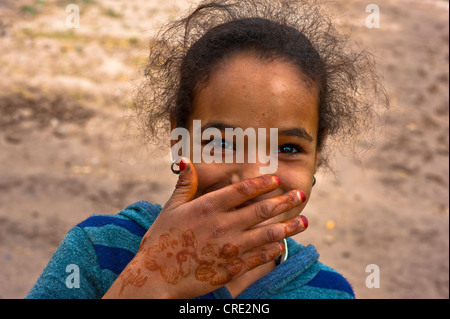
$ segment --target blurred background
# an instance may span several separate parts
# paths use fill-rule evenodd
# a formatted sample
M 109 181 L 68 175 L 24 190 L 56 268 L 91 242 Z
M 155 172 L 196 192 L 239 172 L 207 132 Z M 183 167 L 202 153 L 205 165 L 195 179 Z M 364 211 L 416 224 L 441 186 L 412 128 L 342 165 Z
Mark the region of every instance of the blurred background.
M 31 288 L 68 230 L 92 214 L 114 214 L 134 202 L 142 200 L 164 204 L 173 190 L 177 178 L 171 173 L 168 150 L 157 150 L 140 140 L 129 106 L 146 61 L 148 44 L 161 24 L 177 17 L 196 2 L 185 0 L 0 0 L 0 298 L 23 298 Z M 332 170 L 322 171 L 309 204 L 304 213 L 310 221 L 310 229 L 294 238 L 300 242 L 316 246 L 323 262 L 341 272 L 352 284 L 358 298 L 449 298 L 449 5 L 449 1 L 431 0 L 344 0 L 329 4 L 339 26 L 373 53 L 386 80 L 391 99 L 391 111 L 378 119 L 383 125 L 372 144 L 364 140 L 357 141 L 358 157 L 337 153 L 332 157 Z M 368 28 L 366 8 L 372 2 L 380 8 L 380 28 Z M 379 270 L 379 288 L 365 284 L 373 273 L 367 265 L 377 265 Z M 69 4 L 75 4 L 80 11 L 78 28 L 70 10 Z

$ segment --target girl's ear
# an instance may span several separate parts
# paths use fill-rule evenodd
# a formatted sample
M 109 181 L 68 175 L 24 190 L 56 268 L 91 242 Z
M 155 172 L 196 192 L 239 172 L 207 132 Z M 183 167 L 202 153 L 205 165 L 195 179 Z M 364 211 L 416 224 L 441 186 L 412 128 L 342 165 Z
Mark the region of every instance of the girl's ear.
M 314 174 L 316 174 L 320 165 L 320 163 L 321 157 L 320 159 L 321 152 L 318 150 L 316 153 L 315 161 Z

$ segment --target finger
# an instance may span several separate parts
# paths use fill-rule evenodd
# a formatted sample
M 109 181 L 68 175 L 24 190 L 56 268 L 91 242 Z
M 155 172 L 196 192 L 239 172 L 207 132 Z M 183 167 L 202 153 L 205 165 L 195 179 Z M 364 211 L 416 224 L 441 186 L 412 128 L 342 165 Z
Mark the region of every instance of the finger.
M 256 247 L 260 247 L 269 244 L 277 242 L 289 237 L 293 236 L 302 232 L 308 227 L 308 219 L 304 216 L 298 216 L 286 221 L 271 224 L 251 229 L 246 232 L 246 237 L 243 241 L 245 245 L 244 249 L 250 250 Z
M 245 229 L 258 225 L 294 208 L 302 205 L 306 200 L 306 196 L 303 191 L 296 190 L 285 194 L 263 200 L 240 209 L 232 213 L 236 215 L 236 223 L 241 223 Z
M 244 265 L 245 271 L 249 271 L 257 267 L 272 261 L 281 256 L 286 249 L 282 243 L 278 242 L 273 243 L 257 248 L 253 249 L 245 253 L 241 257 L 241 261 L 242 259 Z
M 280 181 L 277 176 L 269 175 L 264 175 L 258 177 L 245 180 L 228 186 L 216 191 L 204 195 L 204 198 L 214 204 L 215 207 L 219 208 L 223 211 L 228 211 L 254 198 L 274 190 L 280 185 Z
M 179 165 L 180 169 L 179 179 L 178 180 L 174 191 L 172 195 L 166 204 L 164 209 L 172 209 L 190 201 L 194 198 L 197 191 L 198 183 L 198 175 L 195 167 L 193 163 L 187 158 L 182 157 Z

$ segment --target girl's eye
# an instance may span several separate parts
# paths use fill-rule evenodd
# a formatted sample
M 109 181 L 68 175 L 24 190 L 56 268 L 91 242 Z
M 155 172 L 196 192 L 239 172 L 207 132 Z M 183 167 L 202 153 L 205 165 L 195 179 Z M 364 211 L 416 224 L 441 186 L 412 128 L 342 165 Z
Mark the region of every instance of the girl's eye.
M 296 145 L 290 144 L 286 144 L 288 145 L 283 145 L 279 147 L 278 152 L 278 153 L 282 153 L 290 155 L 293 154 L 301 153 L 302 151 L 301 147 L 300 147 Z

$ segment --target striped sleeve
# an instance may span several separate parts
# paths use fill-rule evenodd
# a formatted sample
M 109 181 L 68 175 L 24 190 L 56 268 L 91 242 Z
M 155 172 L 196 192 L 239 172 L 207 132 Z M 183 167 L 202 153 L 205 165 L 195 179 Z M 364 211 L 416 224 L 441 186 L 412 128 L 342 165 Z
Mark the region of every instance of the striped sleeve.
M 102 284 L 101 273 L 98 263 L 96 252 L 87 235 L 81 227 L 74 227 L 68 233 L 55 252 L 47 265 L 26 297 L 28 299 L 89 299 L 100 298 L 103 290 Z
M 94 216 L 79 224 L 79 225 L 88 235 L 96 252 L 100 269 L 106 272 L 107 277 L 113 277 L 120 274 L 126 266 L 136 254 L 143 236 L 146 231 L 133 221 L 113 216 Z
M 74 298 L 89 299 L 97 299 L 103 296 L 122 271 L 135 255 L 139 247 L 142 238 L 146 231 L 138 224 L 131 220 L 116 216 L 94 215 L 73 228 L 67 235 L 55 253 L 38 280 L 26 298 L 41 299 L 53 298 L 58 299 L 70 299 Z M 75 278 L 65 271 L 68 266 L 76 269 Z M 71 279 L 76 284 L 71 284 Z

